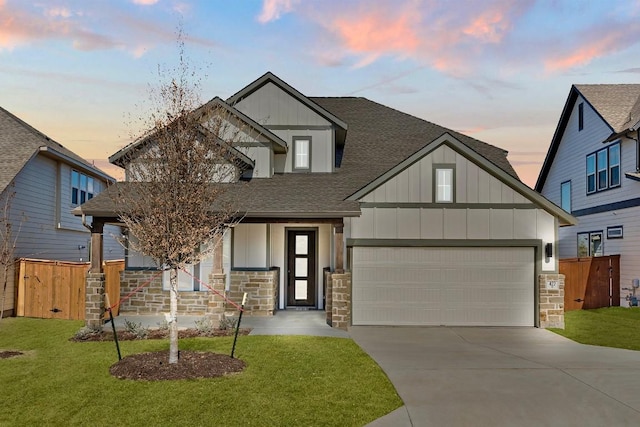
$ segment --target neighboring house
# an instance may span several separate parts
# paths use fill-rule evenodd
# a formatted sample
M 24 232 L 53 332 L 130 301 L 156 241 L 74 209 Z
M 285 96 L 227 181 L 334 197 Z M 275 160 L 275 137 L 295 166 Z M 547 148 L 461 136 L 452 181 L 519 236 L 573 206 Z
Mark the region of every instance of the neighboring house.
M 633 279 L 640 278 L 640 216 L 640 133 L 640 84 L 572 85 L 535 188 L 537 191 L 579 219 L 578 225 L 561 229 L 559 253 L 561 258 L 568 258 L 620 254 L 620 271 L 621 301 L 627 295 L 625 288 L 630 288 Z
M 243 162 L 244 178 L 226 193 L 243 215 L 241 222 L 225 235 L 222 249 L 192 272 L 227 290 L 232 299 L 239 301 L 243 292 L 249 292 L 248 313 L 266 316 L 283 309 L 326 309 L 328 323 L 344 329 L 352 325 L 469 325 L 534 326 L 563 325 L 562 290 L 557 281 L 558 262 L 555 253 L 558 226 L 575 224 L 574 218 L 522 183 L 507 160 L 506 151 L 361 97 L 307 97 L 271 73 L 267 73 L 225 101 L 215 98 L 212 102 L 222 106 L 260 135 L 236 149 L 250 158 Z M 156 313 L 167 309 L 166 280 L 154 279 L 148 292 L 137 293 L 120 308 L 123 312 Z M 203 285 L 185 275 L 181 280 L 181 307 L 191 313 L 209 313 L 216 304 Z M 145 258 L 130 252 L 122 283 L 123 294 L 153 277 Z M 75 211 L 95 216 L 97 239 L 101 224 L 116 221 L 110 197 L 98 196 Z M 137 142 L 112 156 L 111 162 L 126 168 L 126 153 L 141 148 Z
M 90 232 L 82 223 L 82 219 L 71 214 L 72 209 L 95 196 L 106 187 L 107 183 L 116 181 L 100 170 L 7 111 L 0 107 L 0 194 L 3 202 L 9 193 L 16 193 L 11 202 L 10 216 L 14 237 L 18 237 L 14 257 L 71 261 L 89 261 Z M 109 259 L 123 258 L 123 248 L 113 239 L 105 238 L 105 256 Z M 13 313 L 14 308 L 14 290 L 10 289 L 5 302 L 5 315 Z M 120 233 L 119 228 L 111 228 L 108 233 Z

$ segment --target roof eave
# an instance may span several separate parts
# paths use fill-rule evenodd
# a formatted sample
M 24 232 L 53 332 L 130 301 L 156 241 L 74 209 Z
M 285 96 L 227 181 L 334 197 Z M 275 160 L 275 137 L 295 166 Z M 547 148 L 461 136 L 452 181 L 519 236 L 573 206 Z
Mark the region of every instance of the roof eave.
M 69 164 L 70 164 L 83 171 L 99 177 L 110 183 L 116 182 L 116 179 L 105 173 L 97 168 L 79 161 L 60 152 L 48 146 L 43 146 L 39 148 L 40 152 L 59 159 L 64 161 Z

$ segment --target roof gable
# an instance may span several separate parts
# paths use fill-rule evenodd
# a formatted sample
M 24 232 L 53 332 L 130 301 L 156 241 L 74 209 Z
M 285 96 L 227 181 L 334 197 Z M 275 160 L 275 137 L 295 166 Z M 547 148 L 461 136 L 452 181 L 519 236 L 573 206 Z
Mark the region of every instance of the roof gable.
M 273 84 L 307 107 L 339 128 L 346 132 L 348 124 L 315 102 L 310 98 L 305 96 L 300 92 L 270 72 L 268 72 L 227 99 L 227 101 L 230 105 L 234 105 L 269 83 Z
M 576 224 L 575 218 L 531 189 L 520 181 L 496 166 L 450 134 L 446 133 L 416 152 L 348 197 L 348 200 L 361 200 L 378 188 L 384 185 L 440 147 L 447 146 L 508 187 L 512 189 L 523 198 L 530 201 L 559 219 L 562 225 Z M 523 200 L 517 197 L 516 202 Z
M 640 84 L 597 84 L 593 85 L 572 85 L 563 109 L 542 167 L 535 186 L 536 191 L 541 192 L 554 160 L 573 110 L 580 96 L 588 104 L 611 130 L 612 134 L 605 142 L 618 138 L 629 130 L 634 129 L 640 121 Z
M 39 153 L 68 163 L 85 172 L 108 181 L 116 181 L 114 179 L 79 156 L 31 126 L 6 110 L 0 107 L 0 192 L 2 192 L 31 159 Z

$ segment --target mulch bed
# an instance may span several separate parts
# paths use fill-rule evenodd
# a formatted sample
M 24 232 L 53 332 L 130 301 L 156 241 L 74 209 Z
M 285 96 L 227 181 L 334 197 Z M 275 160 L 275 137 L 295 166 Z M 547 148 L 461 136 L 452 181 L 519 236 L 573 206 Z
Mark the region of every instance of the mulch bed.
M 136 354 L 128 356 L 111 366 L 110 373 L 115 377 L 122 379 L 153 381 L 220 377 L 226 375 L 243 371 L 246 365 L 244 361 L 220 354 L 207 352 L 185 351 L 180 351 L 178 364 L 169 364 L 169 351 L 161 351 Z
M 119 341 L 127 341 L 143 339 L 167 339 L 169 336 L 169 331 L 165 329 L 150 329 L 145 337 L 141 337 L 129 331 L 118 331 L 117 336 Z M 224 329 L 226 330 L 216 329 L 206 333 L 193 329 L 183 329 L 178 332 L 179 338 L 212 337 L 233 336 L 235 333 L 235 329 Z M 76 336 L 69 339 L 72 341 L 79 342 L 114 341 L 113 331 L 102 331 L 97 333 L 84 335 L 80 337 Z M 251 328 L 240 328 L 238 335 L 247 335 L 251 332 Z
M 23 353 L 19 351 L 0 351 L 0 359 L 5 359 L 22 355 Z

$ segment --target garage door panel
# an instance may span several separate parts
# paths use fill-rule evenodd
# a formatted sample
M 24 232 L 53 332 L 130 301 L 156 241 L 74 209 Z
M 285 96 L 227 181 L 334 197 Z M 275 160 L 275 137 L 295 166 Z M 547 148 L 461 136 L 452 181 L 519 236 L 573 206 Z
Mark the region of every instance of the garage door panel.
M 358 325 L 461 325 L 532 326 L 534 321 L 534 248 L 357 248 L 353 250 L 353 324 Z

